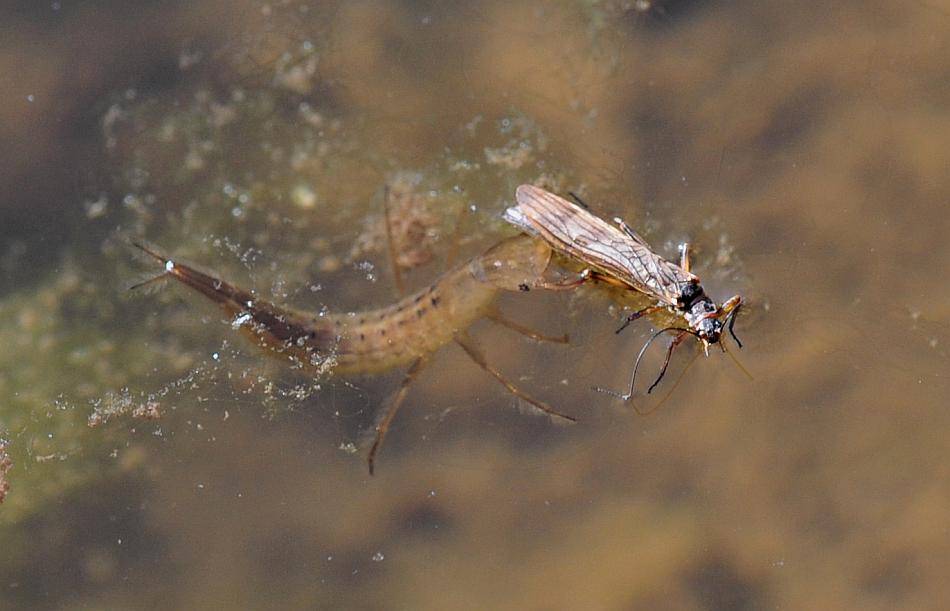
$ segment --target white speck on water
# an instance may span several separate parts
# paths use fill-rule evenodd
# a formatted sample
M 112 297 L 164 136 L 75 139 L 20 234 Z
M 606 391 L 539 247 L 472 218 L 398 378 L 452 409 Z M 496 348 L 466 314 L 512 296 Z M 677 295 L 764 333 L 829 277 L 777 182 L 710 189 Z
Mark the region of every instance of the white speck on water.
M 35 96 L 32 94 L 30 94 L 26 96 L 27 101 L 32 103 L 33 102 L 35 101 Z
M 216 361 L 220 360 L 220 356 L 218 352 L 214 352 L 211 356 L 212 356 L 212 359 Z
M 301 184 L 293 188 L 291 192 L 291 201 L 298 207 L 302 209 L 312 209 L 316 206 L 317 200 L 317 196 L 314 190 L 308 185 Z
M 385 558 L 384 554 L 378 551 L 372 556 L 372 560 L 375 562 L 382 562 Z
M 251 314 L 245 312 L 235 317 L 231 324 L 233 329 L 238 329 L 244 324 L 250 321 L 252 318 Z
M 375 282 L 377 278 L 374 265 L 368 261 L 360 261 L 355 264 L 356 269 L 363 272 L 367 280 L 371 282 Z
M 168 259 L 165 263 L 165 268 L 166 272 L 170 272 L 169 273 L 174 271 L 175 265 L 173 261 Z

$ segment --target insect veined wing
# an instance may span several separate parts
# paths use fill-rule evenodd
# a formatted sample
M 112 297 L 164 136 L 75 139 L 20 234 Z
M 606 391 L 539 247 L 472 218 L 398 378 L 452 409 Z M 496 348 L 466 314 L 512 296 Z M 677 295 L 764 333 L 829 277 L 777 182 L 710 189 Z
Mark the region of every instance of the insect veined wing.
M 694 281 L 694 276 L 662 258 L 651 251 L 628 240 L 597 246 L 597 251 L 609 250 L 610 260 L 617 265 L 613 268 L 604 266 L 604 270 L 663 303 L 672 306 L 676 304 L 686 285 Z
M 517 206 L 506 210 L 505 218 L 519 227 L 537 235 L 545 228 L 557 238 L 560 243 L 569 245 L 579 236 L 585 243 L 602 239 L 608 242 L 611 238 L 624 240 L 628 237 L 621 230 L 581 207 L 541 188 L 526 184 L 518 187 L 516 191 Z M 639 241 L 640 245 L 650 248 L 645 242 Z
M 685 285 L 696 281 L 695 276 L 655 254 L 643 238 L 631 230 L 628 232 L 603 220 L 584 209 L 558 196 L 531 185 L 520 185 L 516 191 L 517 206 L 505 211 L 505 218 L 522 229 L 547 241 L 555 250 L 588 264 L 606 274 L 627 284 L 667 305 L 675 305 Z
M 517 206 L 506 209 L 503 214 L 503 218 L 510 223 L 516 226 L 523 231 L 531 235 L 538 235 L 537 231 L 532 224 L 520 209 Z

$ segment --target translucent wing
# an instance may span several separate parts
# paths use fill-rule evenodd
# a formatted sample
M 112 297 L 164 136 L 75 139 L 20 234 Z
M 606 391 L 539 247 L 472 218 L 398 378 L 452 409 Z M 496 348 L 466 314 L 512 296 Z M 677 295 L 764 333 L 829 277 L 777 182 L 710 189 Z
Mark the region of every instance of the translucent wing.
M 516 191 L 517 205 L 506 210 L 504 218 L 523 230 L 544 240 L 556 251 L 580 261 L 656 299 L 663 304 L 674 306 L 687 284 L 699 282 L 695 276 L 655 254 L 645 240 L 632 229 L 628 232 L 608 223 L 584 209 L 558 196 L 531 185 L 520 185 Z

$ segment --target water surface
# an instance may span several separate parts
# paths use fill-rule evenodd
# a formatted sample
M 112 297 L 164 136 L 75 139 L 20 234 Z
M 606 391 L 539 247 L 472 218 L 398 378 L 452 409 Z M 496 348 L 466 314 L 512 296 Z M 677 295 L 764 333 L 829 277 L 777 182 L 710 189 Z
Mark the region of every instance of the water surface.
M 945 459 L 948 425 L 948 264 L 950 11 L 941 3 L 655 2 L 401 4 L 204 2 L 4 8 L 0 68 L 18 76 L 1 89 L 0 129 L 8 152 L 0 161 L 0 441 L 11 464 L 0 520 L 0 604 L 5 609 L 123 608 L 936 609 L 950 597 L 950 483 Z M 745 347 L 737 356 L 752 378 L 718 350 L 691 363 L 696 347 L 681 350 L 647 417 L 590 387 L 623 388 L 651 321 L 614 335 L 622 309 L 606 290 L 502 295 L 498 304 L 509 317 L 550 334 L 570 332 L 570 346 L 539 344 L 484 322 L 472 328 L 492 363 L 528 392 L 580 420 L 570 427 L 533 414 L 452 346 L 440 350 L 412 388 L 370 478 L 364 465 L 363 435 L 404 372 L 344 379 L 304 374 L 257 352 L 215 309 L 177 286 L 131 294 L 125 289 L 155 271 L 127 242 L 140 238 L 274 300 L 317 311 L 353 311 L 391 302 L 397 295 L 381 231 L 384 184 L 394 185 L 417 224 L 406 284 L 420 288 L 442 273 L 452 252 L 469 258 L 513 231 L 499 217 L 524 181 L 577 192 L 606 219 L 622 215 L 670 259 L 687 239 L 695 249 L 694 268 L 714 298 L 747 297 L 736 327 Z

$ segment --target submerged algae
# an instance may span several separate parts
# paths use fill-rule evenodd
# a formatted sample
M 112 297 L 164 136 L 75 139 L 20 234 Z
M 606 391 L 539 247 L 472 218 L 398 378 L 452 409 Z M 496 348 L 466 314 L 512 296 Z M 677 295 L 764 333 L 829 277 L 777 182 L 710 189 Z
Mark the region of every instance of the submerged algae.
M 399 261 L 406 268 L 422 266 L 418 278 L 440 272 L 431 262 L 435 246 L 449 234 L 463 252 L 503 226 L 496 216 L 502 204 L 496 188 L 490 205 L 482 207 L 474 196 L 490 181 L 526 180 L 535 170 L 526 166 L 522 178 L 505 177 L 511 168 L 497 159 L 509 156 L 537 162 L 547 140 L 532 122 L 521 116 L 471 120 L 450 138 L 451 144 L 423 170 L 407 171 L 374 149 L 380 125 L 340 116 L 329 99 L 305 95 L 278 76 L 273 87 L 234 86 L 222 94 L 207 86 L 162 99 L 131 90 L 118 94 L 102 118 L 102 144 L 109 159 L 99 196 L 84 203 L 85 219 L 99 242 L 65 250 L 62 266 L 38 276 L 32 289 L 14 292 L 0 300 L 0 344 L 10 347 L 0 355 L 0 393 L 11 398 L 0 406 L 0 436 L 17 468 L 5 477 L 11 486 L 0 521 L 13 524 L 43 509 L 44 503 L 140 467 L 150 439 L 164 437 L 170 425 L 178 406 L 223 401 L 262 406 L 264 415 L 299 405 L 320 388 L 320 380 L 285 383 L 276 365 L 258 363 L 258 353 L 237 341 L 224 325 L 205 325 L 212 310 L 170 290 L 150 300 L 126 292 L 145 269 L 137 265 L 127 239 L 141 235 L 185 258 L 208 262 L 224 277 L 235 278 L 280 302 L 296 302 L 319 312 L 331 290 L 334 309 L 363 308 L 369 302 L 385 303 L 393 298 L 390 287 L 352 281 L 353 269 L 321 264 L 348 252 L 357 271 L 371 264 L 359 259 L 372 254 L 381 264 L 386 254 L 373 227 L 358 235 L 359 227 L 382 208 L 383 185 L 393 182 L 399 206 L 411 206 L 415 219 L 404 228 L 406 245 L 416 242 Z M 278 69 L 282 74 L 312 64 L 309 49 L 297 63 L 283 58 Z

